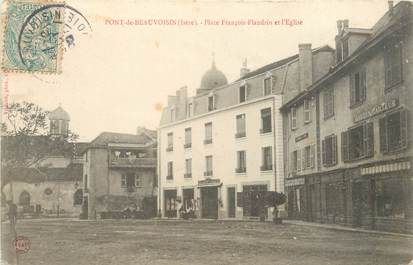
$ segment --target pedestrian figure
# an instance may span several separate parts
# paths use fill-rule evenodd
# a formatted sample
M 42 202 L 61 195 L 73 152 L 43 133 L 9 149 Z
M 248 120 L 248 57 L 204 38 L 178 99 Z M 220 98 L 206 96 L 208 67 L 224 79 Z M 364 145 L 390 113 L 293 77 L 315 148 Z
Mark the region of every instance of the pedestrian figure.
M 14 205 L 14 203 L 10 201 L 9 204 L 8 215 L 10 222 L 13 226 L 16 224 L 17 220 L 17 207 L 15 203 Z

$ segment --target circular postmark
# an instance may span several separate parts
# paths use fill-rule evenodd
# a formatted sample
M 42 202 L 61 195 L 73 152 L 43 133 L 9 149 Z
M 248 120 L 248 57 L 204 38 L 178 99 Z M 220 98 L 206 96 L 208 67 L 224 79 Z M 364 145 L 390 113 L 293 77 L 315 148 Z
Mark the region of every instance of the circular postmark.
M 79 11 L 72 7 L 64 4 L 47 4 L 37 9 L 26 18 L 22 25 L 18 38 L 18 51 L 20 59 L 28 71 L 34 72 L 38 71 L 45 72 L 59 72 L 60 64 L 62 53 L 68 49 L 76 46 L 77 36 L 86 35 L 92 30 L 90 25 L 86 18 Z
M 30 241 L 27 237 L 23 236 L 17 236 L 13 241 L 13 245 L 18 253 L 25 253 L 29 251 L 31 246 L 31 242 Z

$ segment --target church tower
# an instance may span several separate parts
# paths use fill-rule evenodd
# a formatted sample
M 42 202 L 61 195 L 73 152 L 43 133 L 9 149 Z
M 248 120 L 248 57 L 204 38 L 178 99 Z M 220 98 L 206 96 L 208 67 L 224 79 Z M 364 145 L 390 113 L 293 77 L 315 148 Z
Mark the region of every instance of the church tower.
M 49 113 L 48 117 L 50 121 L 50 135 L 55 136 L 67 136 L 68 134 L 70 118 L 69 114 L 59 105 L 59 107 Z

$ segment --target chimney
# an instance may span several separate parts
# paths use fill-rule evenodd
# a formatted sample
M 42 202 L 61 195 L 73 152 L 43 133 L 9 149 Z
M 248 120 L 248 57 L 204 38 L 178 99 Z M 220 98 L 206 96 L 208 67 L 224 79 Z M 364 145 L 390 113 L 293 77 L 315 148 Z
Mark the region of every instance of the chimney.
M 241 78 L 246 75 L 246 74 L 250 72 L 250 69 L 247 68 L 247 58 L 245 58 L 244 63 L 243 61 L 242 68 L 240 70 L 240 76 Z
M 302 91 L 308 87 L 313 83 L 313 79 L 312 77 L 313 73 L 312 64 L 312 55 L 311 44 L 307 43 L 305 44 L 299 44 L 299 73 L 300 87 L 300 91 Z
M 388 1 L 388 7 L 390 16 L 391 15 L 393 15 L 393 5 L 394 7 L 393 1 Z
M 337 27 L 338 35 L 341 33 L 342 29 L 342 23 L 343 25 L 342 20 L 337 20 Z
M 349 21 L 350 20 L 346 19 L 342 21 L 343 29 L 347 29 L 349 26 Z

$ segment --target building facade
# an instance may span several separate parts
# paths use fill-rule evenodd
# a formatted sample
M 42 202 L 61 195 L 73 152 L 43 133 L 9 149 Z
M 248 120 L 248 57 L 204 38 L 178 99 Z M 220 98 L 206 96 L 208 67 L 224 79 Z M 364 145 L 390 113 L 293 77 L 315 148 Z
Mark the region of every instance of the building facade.
M 284 115 L 286 163 L 285 180 L 288 199 L 288 214 L 291 218 L 311 221 L 342 224 L 365 228 L 403 232 L 411 232 L 413 227 L 412 161 L 411 136 L 411 118 L 409 114 L 412 108 L 413 76 L 411 63 L 413 58 L 412 3 L 402 1 L 395 6 L 389 1 L 389 11 L 370 29 L 351 28 L 347 20 L 337 22 L 338 32 L 336 38 L 336 60 L 330 72 L 282 107 Z
M 71 143 L 61 140 L 69 134 L 69 129 L 70 115 L 60 106 L 49 113 L 48 117 L 50 124 L 50 130 L 48 135 L 34 136 L 2 136 L 2 155 L 7 156 L 16 152 L 16 141 L 27 141 L 26 148 L 30 148 L 30 150 L 23 150 L 35 157 L 43 154 L 39 160 L 29 166 L 25 167 L 2 168 L 2 180 L 9 179 L 2 189 L 2 195 L 5 196 L 4 201 L 11 201 L 17 204 L 19 214 L 21 217 L 28 216 L 66 216 L 79 217 L 81 210 L 83 191 L 81 187 L 83 165 L 79 152 L 86 143 Z
M 188 98 L 186 86 L 177 91 L 176 96 L 168 97 L 168 106 L 164 109 L 158 132 L 158 165 L 159 189 L 158 206 L 163 217 L 179 218 L 179 208 L 193 210 L 196 217 L 217 219 L 230 218 L 256 218 L 263 214 L 270 218 L 270 209 L 263 210 L 261 201 L 268 191 L 284 192 L 283 129 L 282 115 L 279 111 L 284 98 L 291 98 L 300 91 L 302 86 L 312 82 L 312 78 L 318 79 L 327 72 L 333 57 L 333 50 L 327 46 L 312 50 L 310 45 L 300 45 L 300 53 L 260 68 L 252 72 L 249 71 L 245 61 L 241 73 L 241 78 L 229 84 L 224 74 L 216 68 L 215 64 L 205 73 L 195 96 Z
M 101 218 L 114 218 L 119 217 L 119 214 L 127 208 L 140 212 L 142 217 L 153 217 L 156 213 L 156 187 L 157 183 L 156 170 L 156 132 L 141 128 L 137 128 L 138 135 L 117 133 L 103 132 L 90 143 L 83 151 L 84 164 L 83 171 L 83 184 L 84 192 L 82 213 L 84 218 L 92 219 Z

